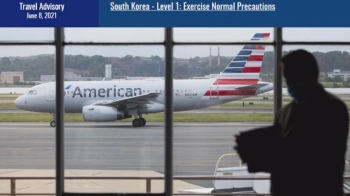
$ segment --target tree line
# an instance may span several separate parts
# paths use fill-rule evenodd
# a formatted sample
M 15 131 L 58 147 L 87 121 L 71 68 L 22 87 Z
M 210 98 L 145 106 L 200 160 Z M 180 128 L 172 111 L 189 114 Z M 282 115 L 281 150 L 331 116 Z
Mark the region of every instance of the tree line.
M 149 67 L 155 64 L 154 69 L 159 69 L 164 70 L 165 63 L 163 59 L 158 56 L 153 56 L 149 57 L 152 61 L 140 66 L 139 60 L 143 58 L 141 57 L 129 55 L 121 58 L 118 62 L 111 62 L 109 57 L 105 57 L 100 55 L 89 56 L 79 55 L 65 55 L 65 68 L 72 69 L 74 73 L 85 77 L 105 77 L 105 64 L 112 64 L 112 73 L 114 78 L 120 76 L 137 76 L 142 72 L 144 77 L 146 72 L 150 74 L 154 72 L 149 71 Z M 36 55 L 38 56 L 22 57 L 4 57 L 0 59 L 0 72 L 11 71 L 24 71 L 24 81 L 35 81 L 40 80 L 40 75 L 51 75 L 55 74 L 55 55 Z M 188 63 L 179 63 L 175 59 L 174 64 L 174 76 L 177 78 L 185 78 L 219 73 L 221 71 L 229 64 L 233 57 L 228 57 L 220 56 L 220 65 L 217 65 L 217 57 L 212 57 L 212 66 L 209 68 L 209 57 L 205 58 L 196 57 L 187 59 Z M 339 69 L 342 71 L 350 71 L 350 56 L 349 52 L 343 51 L 333 51 L 325 53 L 319 52 L 313 52 L 319 64 L 320 72 L 331 72 L 335 69 Z M 273 72 L 274 53 L 269 51 L 264 53 L 265 54 L 262 66 L 262 74 L 272 74 Z M 284 50 L 283 55 L 287 54 L 289 52 Z

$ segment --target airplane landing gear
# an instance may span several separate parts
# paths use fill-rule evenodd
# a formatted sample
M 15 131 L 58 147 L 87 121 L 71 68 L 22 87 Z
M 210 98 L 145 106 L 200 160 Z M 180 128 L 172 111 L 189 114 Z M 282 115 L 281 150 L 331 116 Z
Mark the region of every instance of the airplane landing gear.
M 135 127 L 139 127 L 147 125 L 146 124 L 146 120 L 140 116 L 141 117 L 137 119 L 135 118 L 132 123 L 132 125 Z
M 50 126 L 53 127 L 55 127 L 56 126 L 55 121 L 55 117 L 53 113 L 49 113 L 52 115 L 52 121 L 50 122 Z
M 141 121 L 138 119 L 134 119 L 132 123 L 133 126 L 136 127 L 140 127 L 141 125 Z
M 136 109 L 132 109 L 129 111 L 129 115 L 130 113 L 133 117 L 134 116 L 135 119 L 133 120 L 132 125 L 135 127 L 139 127 L 144 126 L 146 125 L 146 121 L 143 117 L 142 119 L 142 114 L 138 114 Z
M 141 124 L 141 126 L 145 126 L 146 124 L 146 120 L 145 119 L 141 117 L 139 120 L 140 120 Z

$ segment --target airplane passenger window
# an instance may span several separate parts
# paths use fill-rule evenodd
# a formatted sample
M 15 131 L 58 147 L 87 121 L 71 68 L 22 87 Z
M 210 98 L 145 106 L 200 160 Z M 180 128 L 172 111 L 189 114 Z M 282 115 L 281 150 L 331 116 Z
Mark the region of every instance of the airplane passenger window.
M 143 93 L 145 93 L 145 90 L 143 90 Z

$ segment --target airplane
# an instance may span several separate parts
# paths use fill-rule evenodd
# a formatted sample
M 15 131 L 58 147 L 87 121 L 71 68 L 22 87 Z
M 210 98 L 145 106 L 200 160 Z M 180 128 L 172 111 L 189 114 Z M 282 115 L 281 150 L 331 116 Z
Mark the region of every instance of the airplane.
M 154 79 L 134 80 L 90 81 L 64 81 L 64 109 L 65 113 L 82 113 L 85 122 L 110 122 L 135 117 L 131 124 L 135 127 L 141 127 L 146 125 L 146 121 L 142 116 L 148 114 L 164 112 L 165 97 L 164 90 L 165 86 L 164 79 Z M 246 45 L 240 51 L 220 74 L 214 78 L 204 79 L 189 79 L 173 80 L 173 112 L 184 111 L 204 108 L 222 104 L 253 96 L 273 90 L 273 84 L 259 80 L 265 49 L 264 45 Z M 50 127 L 55 127 L 55 82 L 49 82 L 32 87 L 28 92 L 17 98 L 14 102 L 15 106 L 20 109 L 35 112 L 50 113 L 54 119 L 50 123 Z M 255 41 L 268 39 L 271 33 L 257 33 L 250 39 Z

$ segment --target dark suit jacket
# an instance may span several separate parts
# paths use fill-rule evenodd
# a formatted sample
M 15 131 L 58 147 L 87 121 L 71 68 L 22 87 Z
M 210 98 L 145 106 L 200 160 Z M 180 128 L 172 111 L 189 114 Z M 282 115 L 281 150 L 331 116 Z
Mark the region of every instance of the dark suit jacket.
M 281 148 L 281 152 L 271 171 L 271 191 L 273 195 L 330 195 L 334 196 L 343 195 L 343 175 L 345 164 L 345 155 L 347 147 L 347 141 L 349 125 L 349 117 L 347 107 L 341 100 L 325 91 L 322 87 L 318 87 L 309 92 L 311 95 L 304 104 L 298 104 L 294 101 L 282 109 L 277 116 L 275 123 L 281 127 L 281 131 L 283 142 Z
M 283 108 L 278 114 L 274 123 L 274 128 L 265 129 L 269 134 L 264 133 L 271 139 L 268 139 L 264 136 L 257 134 L 254 141 L 259 145 L 264 145 L 258 138 L 266 140 L 266 147 L 258 147 L 250 142 L 246 142 L 250 138 L 254 138 L 254 136 L 247 137 L 241 141 L 244 149 L 242 154 L 248 166 L 249 172 L 267 172 L 271 173 L 271 192 L 273 196 L 306 195 L 327 195 L 336 196 L 343 195 L 343 175 L 345 164 L 345 155 L 347 147 L 347 141 L 349 125 L 349 117 L 346 105 L 338 98 L 328 93 L 320 86 L 310 92 L 311 95 L 305 103 L 298 104 L 294 101 Z M 268 158 L 258 154 L 265 150 Z M 250 151 L 246 146 L 251 145 Z

